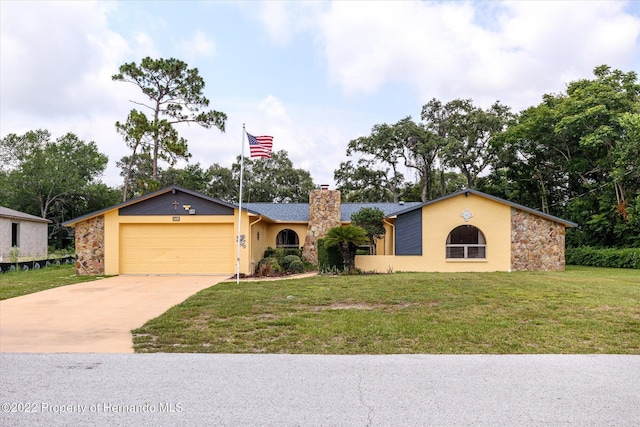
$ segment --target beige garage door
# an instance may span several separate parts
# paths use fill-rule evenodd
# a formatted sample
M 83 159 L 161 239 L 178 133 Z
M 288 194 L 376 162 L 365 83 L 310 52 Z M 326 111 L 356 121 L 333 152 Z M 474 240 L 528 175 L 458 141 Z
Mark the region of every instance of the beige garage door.
M 173 223 L 169 224 L 122 224 L 120 230 L 120 274 L 233 274 L 235 262 L 234 252 L 235 244 L 233 224 L 188 224 Z

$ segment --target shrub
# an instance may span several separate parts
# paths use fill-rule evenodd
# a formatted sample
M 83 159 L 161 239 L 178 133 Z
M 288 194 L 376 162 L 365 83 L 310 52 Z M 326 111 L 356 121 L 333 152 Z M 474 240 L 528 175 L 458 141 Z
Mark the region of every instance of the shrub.
M 324 239 L 317 239 L 318 255 L 318 269 L 322 271 L 327 270 L 342 270 L 344 267 L 344 263 L 342 257 L 339 250 L 335 247 L 326 248 L 324 244 Z
M 19 258 L 20 253 L 20 249 L 16 246 L 13 246 L 9 251 L 9 261 L 12 263 L 17 263 Z
M 287 270 L 288 271 L 294 273 L 301 273 L 305 271 L 305 266 L 303 262 L 298 258 L 297 260 L 292 261 Z
M 276 274 L 282 272 L 282 268 L 275 257 L 267 257 L 259 261 L 257 268 L 257 274 L 261 276 L 267 276 L 272 274 Z
M 290 271 L 290 265 L 295 261 L 301 261 L 300 257 L 296 255 L 286 255 L 282 260 L 280 263 L 281 267 L 286 271 Z
M 263 255 L 263 258 L 267 258 L 274 257 L 276 253 L 276 250 L 273 248 L 272 247 L 268 247 L 265 251 Z
M 566 263 L 572 265 L 579 265 L 599 267 L 626 268 L 640 269 L 640 248 L 626 248 L 622 249 L 610 248 L 594 248 L 586 247 L 567 248 L 565 256 Z

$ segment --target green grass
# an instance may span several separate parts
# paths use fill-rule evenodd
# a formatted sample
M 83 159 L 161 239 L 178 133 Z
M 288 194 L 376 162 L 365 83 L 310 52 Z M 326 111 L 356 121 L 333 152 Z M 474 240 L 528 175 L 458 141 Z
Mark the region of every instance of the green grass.
M 465 273 L 405 273 L 338 277 L 322 276 L 297 280 L 236 283 L 226 282 L 202 291 L 134 331 L 134 347 L 137 352 L 285 353 L 346 354 L 378 354 L 423 353 L 441 354 L 600 353 L 640 354 L 640 276 L 636 270 L 568 267 L 566 272 Z
M 36 270 L 7 272 L 0 274 L 0 300 L 2 300 L 67 285 L 95 280 L 96 276 L 79 276 L 75 275 L 75 268 L 71 265 L 64 265 L 60 266 L 53 266 Z

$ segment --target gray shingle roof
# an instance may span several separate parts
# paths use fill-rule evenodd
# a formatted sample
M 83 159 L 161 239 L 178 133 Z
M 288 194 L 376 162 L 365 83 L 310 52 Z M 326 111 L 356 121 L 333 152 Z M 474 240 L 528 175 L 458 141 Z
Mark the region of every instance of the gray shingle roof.
M 341 203 L 341 221 L 348 222 L 351 220 L 351 215 L 363 208 L 376 208 L 382 211 L 385 217 L 394 216 L 397 212 L 421 205 L 421 202 L 403 202 L 403 204 L 397 203 Z
M 0 206 L 0 217 L 4 217 L 11 218 L 27 220 L 37 222 L 42 222 L 51 223 L 52 221 L 47 219 L 36 216 L 22 212 L 11 209 L 6 207 Z
M 281 204 L 273 203 L 248 203 L 242 205 L 248 209 L 258 213 L 276 221 L 309 222 L 309 203 L 285 203 Z M 396 212 L 420 205 L 420 202 L 407 202 L 403 204 L 395 203 L 341 203 L 341 221 L 348 222 L 351 220 L 351 215 L 364 207 L 371 208 L 378 208 L 384 213 L 386 217 L 394 215 Z
M 309 203 L 244 203 L 243 208 L 265 216 L 275 221 L 290 221 L 295 222 L 299 221 L 308 222 L 309 218 Z

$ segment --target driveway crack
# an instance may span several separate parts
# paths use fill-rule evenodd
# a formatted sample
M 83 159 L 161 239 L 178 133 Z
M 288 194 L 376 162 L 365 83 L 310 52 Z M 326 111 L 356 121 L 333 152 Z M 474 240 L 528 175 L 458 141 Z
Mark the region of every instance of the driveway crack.
M 359 375 L 358 382 L 358 394 L 361 405 L 367 408 L 368 409 L 367 416 L 367 426 L 371 426 L 373 421 L 372 420 L 372 415 L 374 410 L 373 406 L 366 403 L 363 395 L 362 386 L 362 382 L 363 378 L 362 375 Z

